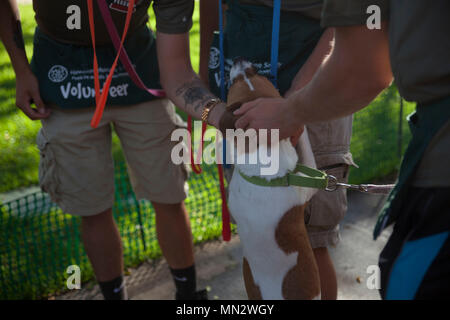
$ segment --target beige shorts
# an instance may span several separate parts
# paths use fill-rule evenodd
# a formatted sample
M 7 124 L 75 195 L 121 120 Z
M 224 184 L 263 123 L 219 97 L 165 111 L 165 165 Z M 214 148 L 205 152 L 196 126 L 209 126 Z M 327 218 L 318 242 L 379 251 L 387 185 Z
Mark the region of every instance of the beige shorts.
M 176 113 L 173 104 L 166 98 L 131 106 L 107 106 L 99 126 L 95 129 L 91 128 L 90 123 L 94 109 L 66 110 L 54 108 L 50 117 L 42 122 L 42 129 L 38 132 L 37 142 L 41 157 L 39 169 L 39 179 L 42 190 L 48 193 L 63 211 L 74 215 L 87 216 L 98 214 L 112 207 L 114 202 L 114 167 L 111 153 L 112 127 L 119 137 L 127 162 L 131 180 L 135 193 L 139 199 L 146 199 L 160 203 L 179 203 L 187 197 L 187 171 L 185 165 L 175 165 L 171 159 L 171 151 L 176 142 L 172 142 L 170 138 L 173 130 L 184 124 Z
M 347 202 L 346 189 L 342 188 L 338 188 L 335 192 L 330 192 L 323 190 L 319 190 L 310 201 L 305 210 L 305 223 L 309 238 L 312 248 L 328 247 L 337 245 L 340 239 L 339 232 L 339 224 L 343 218 L 347 210 Z M 349 165 L 343 164 L 334 168 L 326 170 L 327 174 L 335 176 L 339 182 L 347 182 L 348 179 Z

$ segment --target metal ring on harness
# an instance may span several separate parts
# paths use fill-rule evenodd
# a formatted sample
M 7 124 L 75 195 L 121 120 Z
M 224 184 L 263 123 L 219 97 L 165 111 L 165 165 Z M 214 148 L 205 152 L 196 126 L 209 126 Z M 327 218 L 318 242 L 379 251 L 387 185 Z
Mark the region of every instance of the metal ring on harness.
M 325 189 L 325 191 L 332 192 L 336 191 L 338 187 L 338 181 L 336 177 L 332 175 L 327 175 L 328 179 L 328 183 Z

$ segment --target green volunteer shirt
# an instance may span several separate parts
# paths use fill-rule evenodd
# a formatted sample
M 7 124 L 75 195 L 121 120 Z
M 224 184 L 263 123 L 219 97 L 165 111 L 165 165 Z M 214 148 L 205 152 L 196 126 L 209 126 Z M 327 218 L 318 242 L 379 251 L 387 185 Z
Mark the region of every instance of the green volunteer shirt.
M 284 11 L 288 11 L 297 12 L 301 13 L 306 16 L 317 19 L 320 19 L 323 4 L 323 0 L 281 0 L 281 9 Z M 273 0 L 240 0 L 240 3 L 247 5 L 262 5 L 266 6 L 273 7 Z
M 91 45 L 87 0 L 33 0 L 33 6 L 37 23 L 41 30 L 53 38 L 62 42 L 83 45 Z M 153 7 L 156 18 L 156 27 L 158 31 L 171 34 L 183 33 L 188 32 L 192 25 L 192 15 L 194 7 L 194 0 L 153 0 Z M 152 1 L 150 0 L 136 0 L 134 11 L 130 24 L 128 35 L 132 35 L 137 30 L 148 21 L 148 9 Z M 120 34 L 124 27 L 128 5 L 128 0 L 106 0 L 109 7 L 113 19 Z M 111 43 L 106 26 L 101 18 L 101 14 L 98 8 L 96 0 L 94 4 L 95 24 L 96 40 L 98 44 L 107 44 Z M 74 11 L 67 8 L 74 5 L 78 6 L 80 9 L 81 28 L 69 30 L 67 26 L 67 20 Z

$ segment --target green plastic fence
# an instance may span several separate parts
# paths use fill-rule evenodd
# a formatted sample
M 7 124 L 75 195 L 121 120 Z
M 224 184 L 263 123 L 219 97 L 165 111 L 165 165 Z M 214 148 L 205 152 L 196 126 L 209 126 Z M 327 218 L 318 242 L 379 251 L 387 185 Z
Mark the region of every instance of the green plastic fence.
M 38 192 L 0 206 L 0 299 L 46 298 L 51 295 L 56 295 L 66 290 L 67 267 L 74 264 L 81 267 L 83 282 L 93 279 L 93 273 L 82 245 L 79 232 L 80 219 L 63 213 L 45 194 Z M 400 158 L 410 138 L 405 118 L 413 109 L 413 105 L 408 103 L 402 104 L 395 87 L 390 87 L 367 108 L 355 115 L 351 148 L 356 162 L 361 168 L 351 170 L 351 181 L 355 183 L 376 181 L 390 175 L 391 182 L 400 162 Z M 114 213 L 123 241 L 125 267 L 133 267 L 146 260 L 160 257 L 161 253 L 156 239 L 154 211 L 149 202 L 136 200 L 129 183 L 126 166 L 122 161 L 116 164 L 116 197 Z M 199 242 L 219 237 L 221 233 L 221 202 L 216 167 L 203 165 L 203 175 L 191 174 L 189 181 L 190 194 L 185 204 L 190 214 L 194 241 Z
M 43 193 L 38 192 L 2 205 L 0 219 L 0 299 L 30 299 L 43 298 L 60 293 L 66 288 L 66 280 L 69 275 L 65 272 L 68 266 L 77 264 L 81 268 L 82 282 L 93 279 L 93 272 L 83 248 L 80 236 L 80 218 L 65 214 Z M 161 253 L 156 237 L 154 209 L 148 201 L 137 201 L 131 189 L 125 163 L 118 163 L 116 167 L 116 197 L 114 213 L 123 241 L 125 267 L 133 267 L 146 260 L 159 257 Z M 221 202 L 216 170 L 216 166 L 205 166 L 202 175 L 191 175 L 189 181 L 190 195 L 185 203 L 190 215 L 194 242 L 199 242 L 219 237 L 221 233 Z

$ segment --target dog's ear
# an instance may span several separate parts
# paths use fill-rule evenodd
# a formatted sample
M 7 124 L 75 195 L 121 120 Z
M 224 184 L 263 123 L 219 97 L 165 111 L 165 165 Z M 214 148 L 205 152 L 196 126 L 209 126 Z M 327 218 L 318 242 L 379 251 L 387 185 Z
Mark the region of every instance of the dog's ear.
M 242 103 L 240 102 L 236 102 L 229 106 L 227 106 L 226 110 L 222 116 L 219 122 L 219 129 L 225 137 L 226 131 L 226 129 L 235 129 L 235 124 L 239 117 L 234 115 L 233 112 L 241 107 Z

